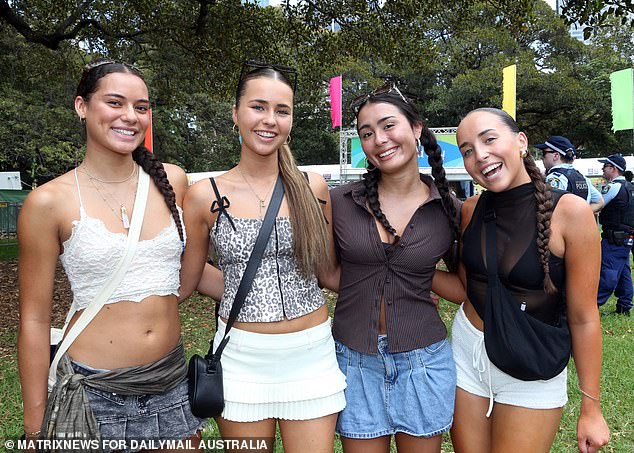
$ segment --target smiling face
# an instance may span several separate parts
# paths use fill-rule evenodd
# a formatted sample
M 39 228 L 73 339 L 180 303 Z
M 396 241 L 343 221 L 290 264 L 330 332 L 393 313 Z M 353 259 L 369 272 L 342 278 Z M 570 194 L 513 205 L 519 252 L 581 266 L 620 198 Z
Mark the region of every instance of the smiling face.
M 239 104 L 233 108 L 233 120 L 238 126 L 242 139 L 242 149 L 250 151 L 262 156 L 269 155 L 276 152 L 287 139 L 291 131 L 293 115 L 293 91 L 291 87 L 282 81 L 267 77 L 257 77 L 246 82 L 245 89 L 239 100 Z
M 528 141 L 525 135 L 521 132 L 514 132 L 503 120 L 500 116 L 488 111 L 474 111 L 467 115 L 461 122 L 457 131 L 457 141 L 463 157 L 465 168 L 475 181 L 488 190 L 499 192 L 511 189 L 525 183 L 531 182 L 523 162 L 522 151 L 527 149 Z
M 360 110 L 357 118 L 358 132 L 363 150 L 369 162 L 373 164 L 383 173 L 394 173 L 409 165 L 417 165 L 417 148 L 416 139 L 421 136 L 422 124 L 411 125 L 408 119 L 397 106 L 387 102 L 368 102 Z
M 147 86 L 141 78 L 131 73 L 112 72 L 99 80 L 97 88 L 88 99 L 78 96 L 75 100 L 75 107 L 78 115 L 86 120 L 87 149 L 95 149 L 106 150 L 124 154 L 129 154 L 142 144 L 149 124 L 149 103 Z

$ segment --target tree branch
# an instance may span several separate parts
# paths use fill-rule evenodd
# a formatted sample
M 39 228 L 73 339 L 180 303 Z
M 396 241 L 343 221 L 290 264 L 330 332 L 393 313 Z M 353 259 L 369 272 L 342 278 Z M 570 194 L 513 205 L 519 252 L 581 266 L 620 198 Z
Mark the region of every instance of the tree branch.
M 41 44 L 50 49 L 57 50 L 61 42 L 70 39 L 76 38 L 83 29 L 93 26 L 105 36 L 117 38 L 133 38 L 143 34 L 143 31 L 137 31 L 129 33 L 113 32 L 106 29 L 101 23 L 94 19 L 89 19 L 79 20 L 90 5 L 93 0 L 84 0 L 78 3 L 76 9 L 50 33 L 45 33 L 36 31 L 27 23 L 12 9 L 7 0 L 0 0 L 0 16 L 29 42 Z

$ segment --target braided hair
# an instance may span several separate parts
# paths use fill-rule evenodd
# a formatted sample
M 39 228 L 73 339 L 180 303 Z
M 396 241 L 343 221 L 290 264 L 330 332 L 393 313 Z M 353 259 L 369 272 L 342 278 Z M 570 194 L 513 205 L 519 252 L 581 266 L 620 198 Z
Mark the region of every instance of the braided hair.
M 419 112 L 414 105 L 406 100 L 398 93 L 389 91 L 378 94 L 369 95 L 364 103 L 355 112 L 357 117 L 364 104 L 385 103 L 395 105 L 407 119 L 411 126 L 422 125 L 422 130 L 420 138 L 420 142 L 429 159 L 435 184 L 440 194 L 442 207 L 448 219 L 454 235 L 449 261 L 446 266 L 453 271 L 457 270 L 459 257 L 458 246 L 460 235 L 460 229 L 457 217 L 457 210 L 452 198 L 443 164 L 442 151 L 433 133 L 424 123 Z M 382 211 L 379 203 L 378 186 L 381 176 L 381 172 L 368 162 L 368 170 L 363 176 L 366 198 L 374 216 L 398 242 L 400 238 Z
M 452 271 L 457 271 L 459 264 L 459 252 L 458 247 L 460 236 L 460 226 L 458 222 L 457 211 L 456 206 L 452 199 L 446 174 L 443 164 L 442 149 L 438 144 L 435 136 L 429 128 L 424 125 L 420 140 L 428 157 L 432 172 L 435 184 L 439 192 L 444 211 L 449 218 L 451 222 L 454 238 L 450 255 L 448 259 L 447 267 Z
M 177 209 L 175 193 L 169 181 L 163 164 L 156 156 L 143 146 L 139 146 L 133 151 L 132 156 L 134 160 L 152 179 L 162 195 L 170 211 L 176 225 L 181 241 L 184 242 L 184 234 L 181 219 Z
M 524 166 L 531 180 L 535 187 L 536 209 L 537 229 L 537 245 L 539 257 L 544 273 L 543 287 L 545 292 L 549 294 L 553 294 L 558 291 L 551 279 L 549 269 L 549 262 L 550 256 L 549 241 L 551 232 L 550 223 L 554 207 L 553 199 L 550 185 L 545 182 L 545 177 L 537 166 L 532 156 L 528 153 L 523 160 Z M 506 112 L 502 110 L 494 108 L 480 108 L 468 113 L 481 112 L 486 112 L 496 116 L 509 128 L 512 133 L 517 134 L 520 132 L 518 125 L 512 117 Z
M 551 232 L 550 225 L 554 204 L 552 198 L 551 186 L 545 182 L 544 176 L 529 153 L 524 159 L 524 165 L 535 187 L 537 227 L 537 247 L 544 274 L 543 288 L 549 294 L 555 294 L 557 290 L 550 277 L 549 266 L 550 250 L 548 246 Z
M 152 153 L 143 146 L 139 146 L 132 153 L 133 160 L 147 173 L 151 176 L 155 184 L 163 196 L 177 227 L 180 239 L 184 242 L 184 234 L 181 219 L 176 206 L 176 198 L 172 187 L 168 179 L 162 162 Z M 128 64 L 106 59 L 98 59 L 86 66 L 76 91 L 76 96 L 82 97 L 86 103 L 98 89 L 100 80 L 107 75 L 113 73 L 125 73 L 134 75 L 145 81 L 139 70 Z
M 381 210 L 378 193 L 378 183 L 381 177 L 381 172 L 372 164 L 368 162 L 368 171 L 363 175 L 363 179 L 365 187 L 365 193 L 368 204 L 375 217 L 392 236 L 394 236 L 396 243 L 401 238 L 397 233 Z

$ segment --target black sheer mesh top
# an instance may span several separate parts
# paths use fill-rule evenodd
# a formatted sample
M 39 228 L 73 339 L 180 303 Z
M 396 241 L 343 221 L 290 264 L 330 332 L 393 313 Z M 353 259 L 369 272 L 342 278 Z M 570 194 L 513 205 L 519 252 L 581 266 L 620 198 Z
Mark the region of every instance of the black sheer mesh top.
M 488 202 L 495 209 L 497 229 L 497 238 L 498 270 L 501 282 L 512 292 L 517 300 L 526 303 L 526 312 L 538 319 L 551 324 L 557 322 L 565 302 L 565 270 L 563 258 L 550 254 L 549 268 L 551 279 L 559 292 L 549 295 L 543 289 L 544 275 L 536 243 L 537 231 L 535 188 L 533 183 L 528 183 L 504 192 L 498 193 L 487 191 L 483 193 L 477 203 L 472 218 L 463 235 L 463 261 L 465 266 L 467 281 L 467 296 L 483 320 L 488 280 L 486 266 L 486 237 L 484 223 L 485 206 Z M 553 201 L 555 206 L 564 192 L 553 190 Z

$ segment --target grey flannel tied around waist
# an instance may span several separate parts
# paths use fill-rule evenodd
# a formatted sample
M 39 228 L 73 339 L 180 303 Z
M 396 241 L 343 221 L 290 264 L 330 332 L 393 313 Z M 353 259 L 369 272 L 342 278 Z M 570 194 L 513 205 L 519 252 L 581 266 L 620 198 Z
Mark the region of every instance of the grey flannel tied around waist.
M 42 426 L 42 435 L 47 439 L 101 439 L 99 428 L 84 389 L 84 385 L 104 391 L 126 395 L 162 394 L 179 385 L 187 377 L 187 367 L 184 354 L 184 349 L 181 338 L 178 344 L 168 355 L 157 361 L 146 365 L 117 369 L 85 376 L 74 372 L 69 355 L 65 354 L 60 361 L 57 370 L 57 383 L 49 396 Z M 100 448 L 88 451 L 100 452 Z

